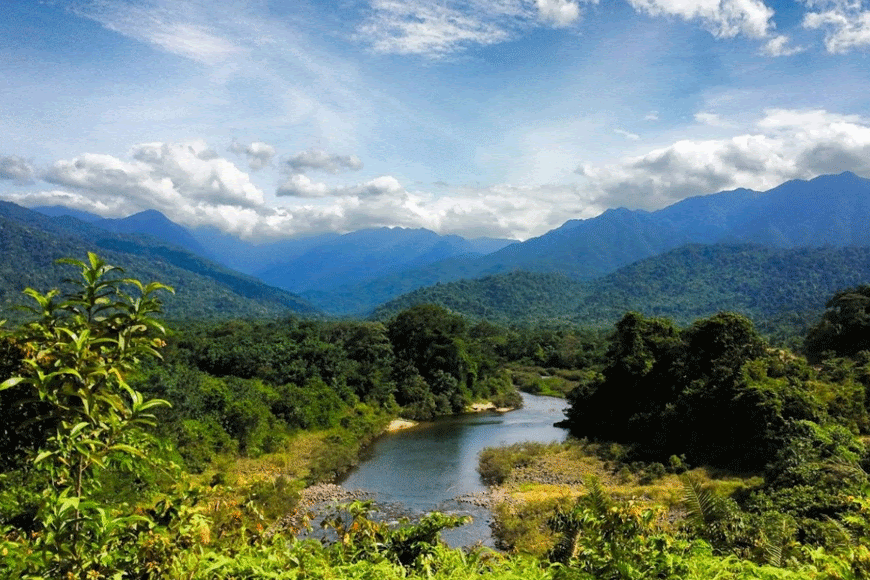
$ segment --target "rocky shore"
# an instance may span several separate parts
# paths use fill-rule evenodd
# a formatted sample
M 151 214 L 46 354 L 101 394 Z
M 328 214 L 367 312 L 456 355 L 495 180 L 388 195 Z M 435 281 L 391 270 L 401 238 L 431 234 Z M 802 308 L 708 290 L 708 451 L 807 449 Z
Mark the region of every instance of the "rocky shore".
M 271 526 L 269 535 L 286 530 L 294 530 L 294 533 L 303 530 L 310 521 L 323 513 L 326 507 L 354 501 L 371 499 L 371 494 L 361 490 L 349 490 L 341 486 L 331 483 L 319 483 L 303 489 L 300 493 L 300 499 L 294 512 L 287 514 L 278 520 Z

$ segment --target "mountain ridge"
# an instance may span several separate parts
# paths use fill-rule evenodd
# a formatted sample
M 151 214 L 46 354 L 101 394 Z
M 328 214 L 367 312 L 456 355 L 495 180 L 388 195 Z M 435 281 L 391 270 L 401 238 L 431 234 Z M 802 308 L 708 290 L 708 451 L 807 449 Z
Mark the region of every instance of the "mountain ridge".
M 50 217 L 9 202 L 0 202 L 0 294 L 0 303 L 10 307 L 22 301 L 21 291 L 28 286 L 43 290 L 61 285 L 68 273 L 64 267 L 56 264 L 55 259 L 66 257 L 84 258 L 88 251 L 93 251 L 112 263 L 122 267 L 133 277 L 160 281 L 176 288 L 176 296 L 165 300 L 167 315 L 181 318 L 271 317 L 295 314 L 312 315 L 318 313 L 314 307 L 299 297 L 218 265 L 183 249 L 146 235 L 114 233 L 69 216 Z

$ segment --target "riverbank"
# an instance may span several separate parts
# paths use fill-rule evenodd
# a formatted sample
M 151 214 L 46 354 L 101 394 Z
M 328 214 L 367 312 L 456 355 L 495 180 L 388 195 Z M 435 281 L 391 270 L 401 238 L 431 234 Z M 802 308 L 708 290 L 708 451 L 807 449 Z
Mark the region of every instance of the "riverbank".
M 387 426 L 384 432 L 394 432 L 415 427 L 420 424 L 418 422 L 406 419 L 398 418 L 392 420 Z
M 606 455 L 598 445 L 573 440 L 562 443 L 548 444 L 523 443 L 488 449 L 481 454 L 480 469 L 482 475 L 490 484 L 488 490 L 470 497 L 468 501 L 489 508 L 493 514 L 491 528 L 498 548 L 541 556 L 550 549 L 555 539 L 546 522 L 556 510 L 570 507 L 579 496 L 586 493 L 589 480 L 594 478 L 608 494 L 615 499 L 664 507 L 665 521 L 672 524 L 685 516 L 683 501 L 685 490 L 680 475 L 666 472 L 660 464 L 635 464 L 633 470 Z M 692 479 L 721 495 L 730 495 L 738 489 L 757 485 L 760 479 L 711 472 L 703 467 L 687 472 Z
M 516 407 L 509 406 L 501 407 L 496 406 L 496 404 L 490 401 L 473 403 L 468 407 L 467 412 L 478 413 L 488 411 L 492 411 L 500 413 L 505 413 L 516 410 Z

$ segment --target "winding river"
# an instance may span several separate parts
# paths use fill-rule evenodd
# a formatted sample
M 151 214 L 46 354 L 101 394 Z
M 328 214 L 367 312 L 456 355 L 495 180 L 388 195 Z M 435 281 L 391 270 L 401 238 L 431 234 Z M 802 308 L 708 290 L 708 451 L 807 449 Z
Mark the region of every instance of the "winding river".
M 454 500 L 459 496 L 486 491 L 477 472 L 478 454 L 486 447 L 529 441 L 547 442 L 564 440 L 566 432 L 552 425 L 564 417 L 562 412 L 565 402 L 559 399 L 523 394 L 524 408 L 507 413 L 486 412 L 449 417 L 421 424 L 413 428 L 385 435 L 377 440 L 361 463 L 346 475 L 341 484 L 348 489 L 362 489 L 373 494 L 378 504 L 401 505 L 403 510 L 413 513 L 421 513 L 435 510 L 473 516 L 473 523 L 444 533 L 443 538 L 452 546 L 480 544 L 493 545 L 489 527 L 490 514 L 487 509 Z

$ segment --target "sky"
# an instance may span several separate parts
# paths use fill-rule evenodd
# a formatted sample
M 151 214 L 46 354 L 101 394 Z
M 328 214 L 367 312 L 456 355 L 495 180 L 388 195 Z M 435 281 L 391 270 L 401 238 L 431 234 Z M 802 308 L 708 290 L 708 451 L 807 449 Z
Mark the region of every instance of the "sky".
M 211 226 L 253 241 L 384 226 L 423 227 L 443 234 L 529 239 L 573 219 L 591 218 L 612 207 L 655 210 L 689 197 L 742 187 L 765 191 L 785 181 L 847 171 L 870 175 L 870 0 L 1 0 L 0 11 L 0 198 L 29 207 L 61 205 L 115 218 L 154 208 L 185 227 Z

